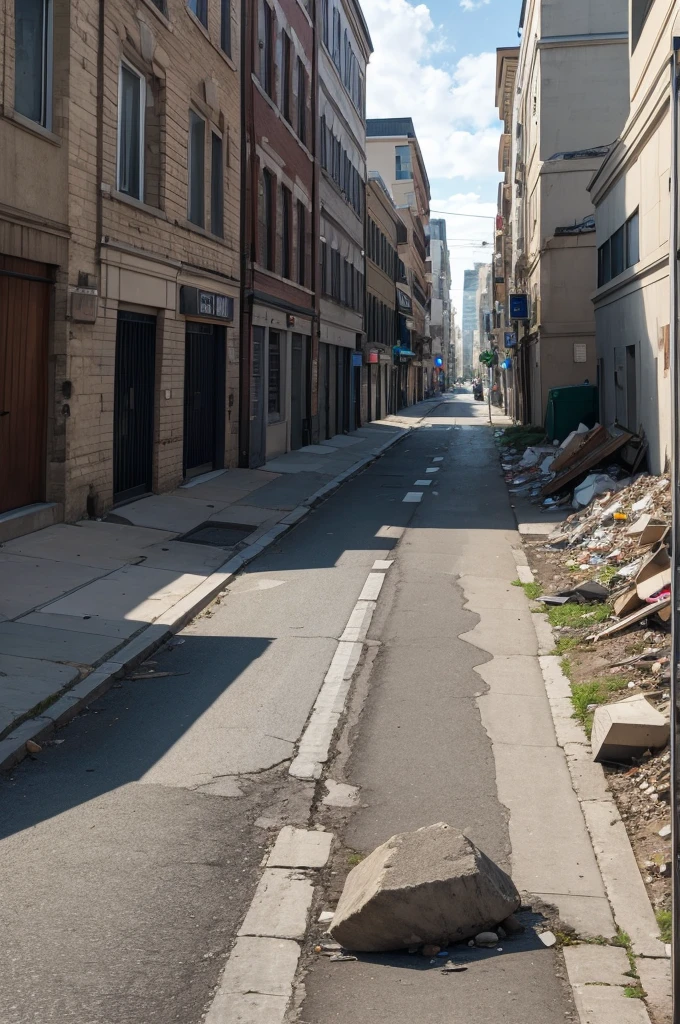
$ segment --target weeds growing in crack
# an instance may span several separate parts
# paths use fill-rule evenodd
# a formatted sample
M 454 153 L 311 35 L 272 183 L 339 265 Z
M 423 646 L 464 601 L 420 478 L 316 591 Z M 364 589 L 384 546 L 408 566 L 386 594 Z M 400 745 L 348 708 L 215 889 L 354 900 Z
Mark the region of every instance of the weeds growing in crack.
M 543 588 L 541 584 L 537 582 L 533 582 L 525 583 L 518 579 L 511 582 L 513 586 L 522 588 L 527 598 L 531 600 L 535 600 L 541 596 L 543 592 Z
M 672 915 L 671 911 L 665 910 L 656 910 L 656 918 L 660 931 L 662 941 L 667 944 L 671 943 L 672 937 Z

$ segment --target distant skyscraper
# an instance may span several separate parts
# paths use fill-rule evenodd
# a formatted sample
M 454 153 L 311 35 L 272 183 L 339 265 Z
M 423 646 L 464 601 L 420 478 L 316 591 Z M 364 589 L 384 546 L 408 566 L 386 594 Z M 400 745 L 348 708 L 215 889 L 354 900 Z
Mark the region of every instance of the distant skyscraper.
M 473 268 L 465 270 L 464 278 L 463 312 L 462 323 L 463 345 L 463 365 L 462 372 L 464 377 L 469 377 L 475 374 L 476 369 L 473 365 L 473 351 L 475 339 L 475 334 L 478 330 L 479 326 L 478 301 L 479 273 L 482 264 L 478 263 Z

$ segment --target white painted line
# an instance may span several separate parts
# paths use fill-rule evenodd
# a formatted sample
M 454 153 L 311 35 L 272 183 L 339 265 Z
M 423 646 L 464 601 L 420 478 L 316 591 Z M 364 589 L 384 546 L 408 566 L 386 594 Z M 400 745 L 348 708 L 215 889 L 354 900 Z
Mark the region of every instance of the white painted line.
M 251 936 L 302 940 L 305 936 L 308 915 L 313 896 L 313 884 L 310 878 L 296 871 L 267 868 L 264 872 L 238 936 Z
M 376 560 L 371 568 L 374 570 L 389 570 L 393 563 L 393 560 Z
M 433 457 L 433 462 L 440 462 L 444 460 L 444 458 L 440 456 L 436 456 L 438 457 Z
M 330 855 L 333 833 L 301 829 L 286 825 L 280 832 L 267 861 L 267 867 L 274 868 L 320 869 L 325 866 Z
M 426 469 L 426 473 L 430 474 L 434 474 L 439 472 L 440 471 L 439 467 L 431 467 Z
M 423 479 L 425 480 L 416 480 L 414 483 L 415 486 L 420 486 L 427 487 L 431 486 L 432 482 L 432 481 L 428 479 Z
M 423 496 L 423 492 L 408 492 L 403 499 L 403 503 L 418 503 L 422 500 Z
M 361 601 L 377 601 L 386 576 L 383 573 L 371 572 L 368 576 L 358 600 Z
M 343 633 L 340 638 L 341 641 L 358 642 L 362 642 L 366 637 L 376 605 L 375 601 L 358 601 L 354 608 Z

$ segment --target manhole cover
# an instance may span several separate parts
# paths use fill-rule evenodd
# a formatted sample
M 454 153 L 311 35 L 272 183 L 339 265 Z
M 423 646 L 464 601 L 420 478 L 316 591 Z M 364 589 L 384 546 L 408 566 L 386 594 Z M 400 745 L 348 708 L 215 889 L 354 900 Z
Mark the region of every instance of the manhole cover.
M 177 538 L 177 540 L 191 543 L 222 547 L 233 547 L 243 540 L 257 528 L 252 525 L 246 525 L 231 523 L 205 522 L 186 534 Z

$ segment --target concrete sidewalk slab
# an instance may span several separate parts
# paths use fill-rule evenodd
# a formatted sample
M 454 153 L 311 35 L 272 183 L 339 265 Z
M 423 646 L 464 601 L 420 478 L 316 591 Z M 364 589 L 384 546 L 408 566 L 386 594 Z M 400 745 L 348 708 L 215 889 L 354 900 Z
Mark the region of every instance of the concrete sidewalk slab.
M 57 563 L 50 559 L 0 553 L 0 619 L 13 619 L 53 600 L 59 596 L 84 586 L 104 575 L 107 571 L 69 562 Z
M 140 624 L 134 621 L 116 620 L 103 617 L 94 617 L 90 614 L 82 615 L 54 614 L 45 611 L 43 612 L 33 612 L 17 620 L 19 623 L 35 625 L 45 629 L 65 630 L 80 633 L 100 635 L 114 639 L 118 642 L 109 644 L 111 649 L 131 636 L 140 629 Z
M 228 502 L 224 500 L 207 501 L 198 495 L 190 497 L 171 495 L 153 495 L 122 506 L 109 515 L 109 520 L 113 515 L 117 521 L 124 521 L 135 526 L 153 527 L 177 534 L 188 532 L 207 520 L 212 515 L 224 508 Z
M 0 623 L 0 662 L 4 655 L 25 656 L 27 651 L 32 651 L 32 658 L 53 662 L 68 662 L 86 666 L 94 665 L 110 651 L 112 646 L 111 637 L 106 635 L 60 628 L 45 628 L 44 624 L 32 623 L 20 620 Z
M 126 566 L 46 606 L 43 610 L 51 614 L 82 615 L 88 614 L 95 618 L 132 620 L 140 624 L 153 622 L 160 615 L 201 583 L 204 576 L 141 566 Z

